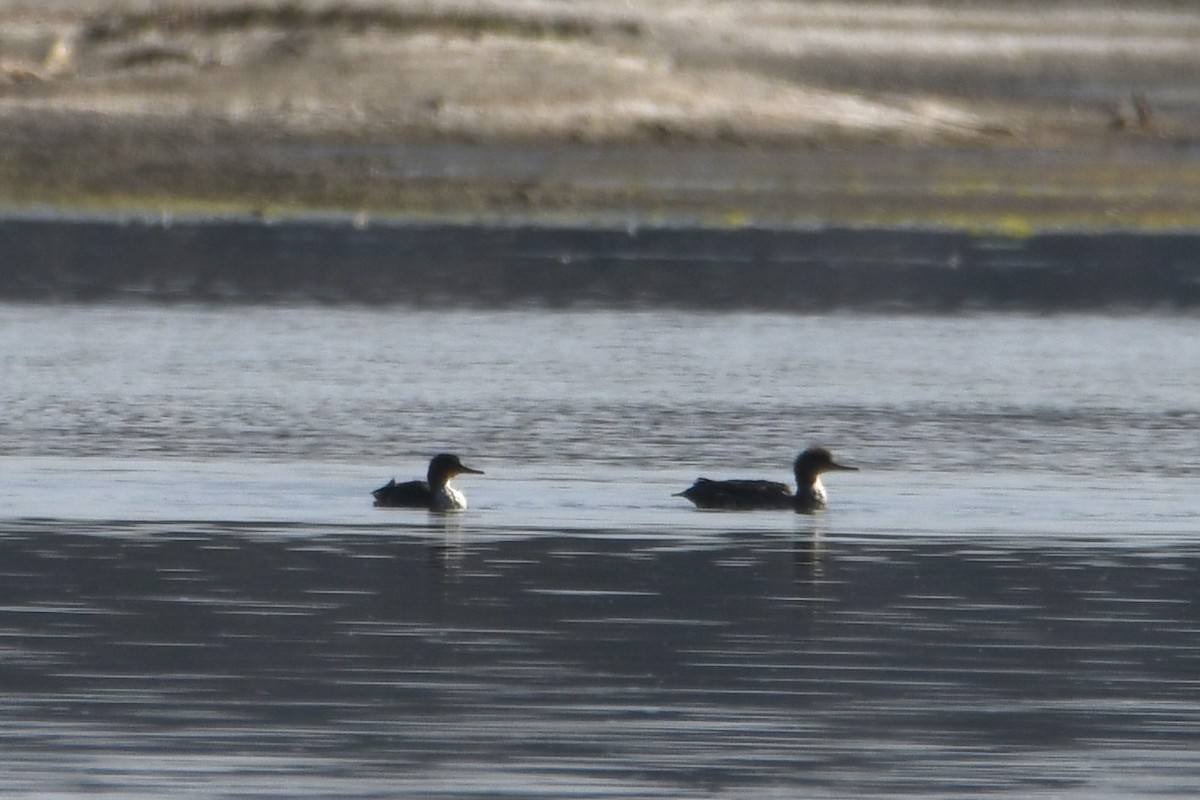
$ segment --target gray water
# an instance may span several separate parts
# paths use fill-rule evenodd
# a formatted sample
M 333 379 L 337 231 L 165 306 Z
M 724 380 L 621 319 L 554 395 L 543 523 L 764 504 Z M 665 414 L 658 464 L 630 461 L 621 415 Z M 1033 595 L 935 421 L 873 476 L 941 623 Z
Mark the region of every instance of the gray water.
M 0 305 L 0 796 L 17 798 L 906 797 L 1194 797 L 1200 790 L 1200 500 L 1196 491 L 1200 318 L 1178 315 L 814 315 L 592 311 L 423 312 L 406 309 Z M 674 496 L 697 476 L 785 478 L 797 449 L 819 441 L 862 471 L 829 476 L 830 510 L 820 514 L 699 512 Z M 441 449 L 488 473 L 459 479 L 471 508 L 450 516 L 371 507 L 369 491 L 389 479 L 415 478 Z

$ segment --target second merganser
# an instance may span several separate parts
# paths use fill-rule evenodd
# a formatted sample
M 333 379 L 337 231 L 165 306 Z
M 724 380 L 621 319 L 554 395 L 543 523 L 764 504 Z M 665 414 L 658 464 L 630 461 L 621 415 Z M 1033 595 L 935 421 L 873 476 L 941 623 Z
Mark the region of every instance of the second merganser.
M 827 493 L 820 480 L 820 474 L 830 471 L 857 471 L 857 467 L 843 465 L 835 462 L 829 450 L 822 447 L 810 447 L 799 454 L 793 465 L 798 489 L 794 492 L 784 483 L 761 480 L 730 480 L 716 481 L 701 477 L 686 491 L 673 495 L 687 498 L 699 508 L 732 510 L 789 509 L 806 514 L 826 507 Z
M 461 510 L 468 506 L 464 494 L 450 484 L 450 480 L 458 474 L 485 474 L 481 471 L 464 466 L 457 455 L 443 453 L 435 456 L 430 462 L 425 481 L 416 480 L 397 484 L 394 479 L 384 486 L 372 492 L 375 506 L 421 508 L 437 512 Z

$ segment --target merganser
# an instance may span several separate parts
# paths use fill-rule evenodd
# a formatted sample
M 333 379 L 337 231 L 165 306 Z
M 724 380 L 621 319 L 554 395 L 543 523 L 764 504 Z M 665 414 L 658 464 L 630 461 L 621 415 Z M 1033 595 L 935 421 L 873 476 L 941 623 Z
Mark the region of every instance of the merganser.
M 689 489 L 675 495 L 687 498 L 699 508 L 737 510 L 776 509 L 791 509 L 801 513 L 809 513 L 826 507 L 827 493 L 820 480 L 820 474 L 830 471 L 857 471 L 857 467 L 843 465 L 834 461 L 830 451 L 822 447 L 810 447 L 798 455 L 793 466 L 798 488 L 795 493 L 784 483 L 761 480 L 732 480 L 716 481 L 701 477 Z
M 443 453 L 435 456 L 430 462 L 425 481 L 416 480 L 398 484 L 393 479 L 387 484 L 372 492 L 375 506 L 422 508 L 438 512 L 466 509 L 467 503 L 462 492 L 450 485 L 450 480 L 458 474 L 485 474 L 481 471 L 464 466 L 457 455 Z

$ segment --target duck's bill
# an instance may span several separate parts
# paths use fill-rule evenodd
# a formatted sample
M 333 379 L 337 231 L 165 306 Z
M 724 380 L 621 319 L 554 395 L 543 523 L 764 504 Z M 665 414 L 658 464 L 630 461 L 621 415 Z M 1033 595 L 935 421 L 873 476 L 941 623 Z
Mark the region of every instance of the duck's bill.
M 482 475 L 485 474 L 482 470 L 479 470 L 464 466 L 460 466 L 459 470 L 461 473 Z
M 857 471 L 860 469 L 858 467 L 854 466 L 845 465 L 834 462 L 830 462 L 830 469 L 840 471 Z

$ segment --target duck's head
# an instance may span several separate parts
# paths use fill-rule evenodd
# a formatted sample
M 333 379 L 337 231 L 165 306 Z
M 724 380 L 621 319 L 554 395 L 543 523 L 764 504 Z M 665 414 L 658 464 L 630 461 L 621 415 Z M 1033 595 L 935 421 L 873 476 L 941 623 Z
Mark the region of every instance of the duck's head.
M 435 456 L 430 463 L 427 478 L 431 487 L 444 485 L 455 476 L 461 474 L 484 474 L 482 471 L 470 468 L 462 464 L 458 456 L 451 454 L 443 453 Z
M 809 447 L 800 453 L 796 459 L 794 466 L 794 470 L 798 483 L 811 483 L 822 473 L 832 471 L 857 471 L 857 467 L 840 464 L 834 460 L 830 451 L 823 447 Z

